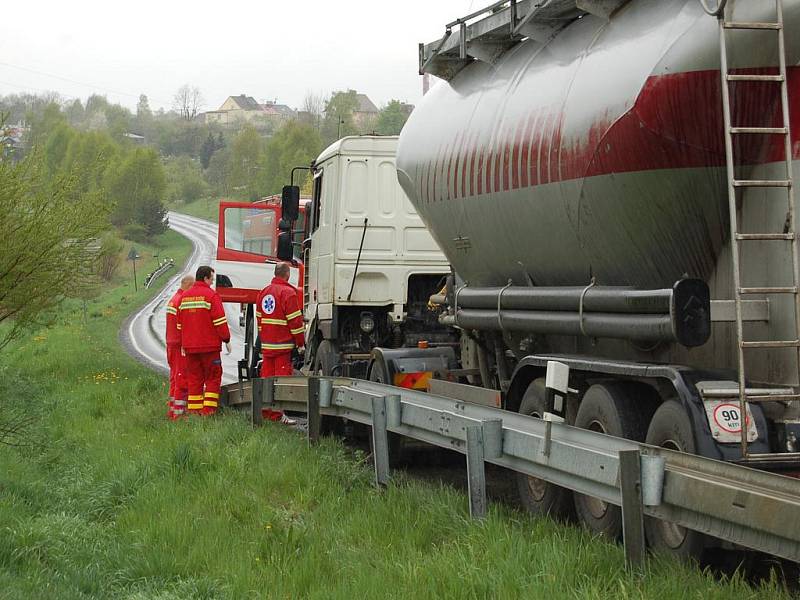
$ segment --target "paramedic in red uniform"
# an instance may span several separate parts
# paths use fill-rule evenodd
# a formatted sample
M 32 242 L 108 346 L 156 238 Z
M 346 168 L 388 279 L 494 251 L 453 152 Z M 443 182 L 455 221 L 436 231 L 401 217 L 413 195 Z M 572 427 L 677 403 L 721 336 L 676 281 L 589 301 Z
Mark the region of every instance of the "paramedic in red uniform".
M 291 376 L 293 372 L 291 357 L 293 348 L 304 348 L 304 327 L 297 289 L 289 283 L 290 264 L 283 262 L 276 265 L 273 280 L 260 292 L 256 306 L 256 314 L 261 342 L 262 356 L 261 377 Z M 294 424 L 282 412 L 265 409 L 263 414 L 266 418 L 286 424 Z
M 214 270 L 209 266 L 202 266 L 197 269 L 194 285 L 183 294 L 178 311 L 178 324 L 182 349 L 185 356 L 185 369 L 188 388 L 188 414 L 210 415 L 215 413 L 218 405 L 222 374 L 221 352 L 221 343 L 225 343 L 230 353 L 230 334 L 226 317 L 220 297 L 211 287 L 214 277 Z
M 177 326 L 177 320 L 178 310 L 183 293 L 193 285 L 195 278 L 191 276 L 186 276 L 181 279 L 179 288 L 166 305 L 166 338 L 167 360 L 169 368 L 169 379 L 170 383 L 168 409 L 168 418 L 175 419 L 184 414 L 186 409 L 187 390 L 184 369 L 184 362 L 181 352 L 181 341 Z

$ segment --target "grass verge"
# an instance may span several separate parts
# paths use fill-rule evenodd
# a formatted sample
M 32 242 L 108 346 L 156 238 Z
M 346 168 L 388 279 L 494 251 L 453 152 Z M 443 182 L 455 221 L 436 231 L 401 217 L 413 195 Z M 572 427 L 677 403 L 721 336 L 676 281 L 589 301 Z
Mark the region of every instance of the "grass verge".
M 151 292 L 135 292 L 123 279 L 91 303 L 86 320 L 78 302 L 65 307 L 60 323 L 5 350 L 0 371 L 0 393 L 4 414 L 22 411 L 36 419 L 28 434 L 35 445 L 25 449 L 0 448 L 0 597 L 5 598 L 505 598 L 788 598 L 775 581 L 754 589 L 737 577 L 719 582 L 708 574 L 661 559 L 651 561 L 642 577 L 625 574 L 621 547 L 592 538 L 584 531 L 493 505 L 485 522 L 471 522 L 465 496 L 449 488 L 421 483 L 400 474 L 384 492 L 373 489 L 369 464 L 330 438 L 312 451 L 298 433 L 272 424 L 254 432 L 243 417 L 232 413 L 213 419 L 168 423 L 165 418 L 166 381 L 125 355 L 117 343 L 117 330 L 126 315 L 146 300 Z M 189 245 L 168 233 L 163 245 L 186 254 Z

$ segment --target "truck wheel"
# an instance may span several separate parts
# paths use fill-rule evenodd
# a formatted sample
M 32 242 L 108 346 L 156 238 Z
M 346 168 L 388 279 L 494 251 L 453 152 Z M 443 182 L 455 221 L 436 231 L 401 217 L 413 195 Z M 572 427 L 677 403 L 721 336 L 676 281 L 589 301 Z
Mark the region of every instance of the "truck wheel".
M 578 410 L 575 426 L 609 435 L 643 442 L 646 436 L 649 401 L 643 406 L 631 397 L 625 385 L 618 383 L 593 384 L 584 395 Z M 580 521 L 593 533 L 605 535 L 612 539 L 620 539 L 622 532 L 622 517 L 620 508 L 593 497 L 575 493 L 574 498 L 575 510 Z
M 312 370 L 315 375 L 322 376 L 330 376 L 335 365 L 337 351 L 331 341 L 327 340 L 322 340 L 315 350 Z
M 335 365 L 337 353 L 335 348 L 331 341 L 324 340 L 319 343 L 314 353 L 312 369 L 312 374 L 319 376 L 330 376 Z M 322 415 L 320 425 L 320 434 L 326 436 L 334 435 L 341 436 L 344 430 L 342 420 L 338 418 Z
M 516 473 L 517 486 L 521 503 L 528 512 L 539 515 L 548 515 L 554 518 L 567 519 L 574 516 L 571 490 L 556 485 L 539 478 L 529 476 L 522 473 Z M 541 378 L 533 381 L 526 390 L 523 396 L 519 410 L 520 414 L 541 418 L 545 410 L 545 379 Z
M 668 400 L 661 405 L 656 412 L 647 431 L 646 444 L 688 453 L 696 453 L 692 424 L 686 412 L 677 400 Z M 652 551 L 671 555 L 683 560 L 699 560 L 709 539 L 703 534 L 669 522 L 646 516 L 645 521 L 646 536 Z
M 388 450 L 390 467 L 395 468 L 404 464 L 409 454 L 405 450 L 404 438 L 397 434 L 389 432 L 388 435 Z M 391 385 L 387 367 L 383 359 L 379 358 L 373 362 L 369 371 L 369 381 L 384 384 Z M 370 452 L 374 452 L 372 432 L 370 427 L 368 438 L 369 438 Z

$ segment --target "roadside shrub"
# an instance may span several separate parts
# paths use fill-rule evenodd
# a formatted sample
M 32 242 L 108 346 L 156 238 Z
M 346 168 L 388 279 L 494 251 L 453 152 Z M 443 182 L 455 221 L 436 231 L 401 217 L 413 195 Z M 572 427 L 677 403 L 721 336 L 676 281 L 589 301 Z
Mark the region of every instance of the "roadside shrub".
M 97 257 L 96 267 L 98 276 L 104 281 L 110 281 L 116 274 L 122 261 L 122 250 L 124 245 L 122 241 L 112 235 L 107 235 L 102 238 L 100 250 Z

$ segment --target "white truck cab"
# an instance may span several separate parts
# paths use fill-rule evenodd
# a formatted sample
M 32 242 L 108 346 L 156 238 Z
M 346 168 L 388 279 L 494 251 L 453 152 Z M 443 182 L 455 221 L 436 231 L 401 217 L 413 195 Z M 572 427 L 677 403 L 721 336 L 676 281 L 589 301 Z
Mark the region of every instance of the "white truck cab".
M 328 371 L 318 363 L 335 360 L 334 356 L 314 357 L 314 353 L 325 340 L 322 352 L 339 356 L 368 354 L 373 346 L 396 347 L 416 345 L 417 339 L 429 339 L 437 324 L 435 315 L 427 310 L 428 298 L 442 287 L 444 278 L 450 271 L 449 264 L 398 183 L 395 165 L 397 137 L 359 136 L 343 138 L 325 149 L 313 164 L 313 190 L 303 262 L 305 266 L 304 301 L 308 346 L 319 371 Z

